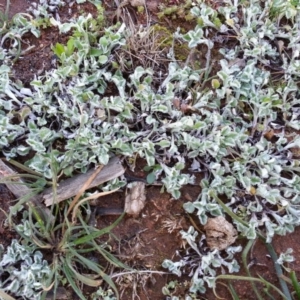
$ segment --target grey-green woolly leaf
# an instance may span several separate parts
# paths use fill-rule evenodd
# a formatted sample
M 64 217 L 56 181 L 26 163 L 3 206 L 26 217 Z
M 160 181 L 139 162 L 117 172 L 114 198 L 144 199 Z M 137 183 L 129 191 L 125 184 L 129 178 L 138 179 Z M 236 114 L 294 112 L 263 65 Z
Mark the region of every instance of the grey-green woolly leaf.
M 156 178 L 155 173 L 151 172 L 153 173 L 149 173 L 146 178 L 148 184 L 153 184 L 155 182 Z
M 35 140 L 32 138 L 28 138 L 26 141 L 28 145 L 32 147 L 32 149 L 36 151 L 41 153 L 46 151 L 46 148 L 44 146 L 42 142 Z
M 99 63 L 102 64 L 106 64 L 108 61 L 108 57 L 105 55 L 101 55 L 97 58 L 99 59 Z
M 191 202 L 187 202 L 183 204 L 183 208 L 184 208 L 186 212 L 191 213 L 193 213 L 195 210 L 194 204 Z
M 190 292 L 193 293 L 205 293 L 206 289 L 204 285 L 204 283 L 203 279 L 195 278 L 193 278 L 191 283 L 192 283 L 191 287 L 189 289 Z

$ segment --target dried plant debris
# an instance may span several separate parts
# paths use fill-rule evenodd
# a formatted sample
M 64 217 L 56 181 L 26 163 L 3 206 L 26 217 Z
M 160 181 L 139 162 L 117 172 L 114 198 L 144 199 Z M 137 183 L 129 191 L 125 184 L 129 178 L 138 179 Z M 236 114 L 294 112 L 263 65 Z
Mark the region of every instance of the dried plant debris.
M 129 0 L 130 5 L 134 7 L 143 6 L 145 5 L 145 0 Z
M 125 204 L 124 211 L 128 214 L 134 216 L 138 216 L 142 209 L 144 208 L 146 199 L 145 192 L 145 184 L 146 183 L 137 181 L 135 182 L 129 183 L 127 186 L 129 190 L 126 196 L 125 200 Z
M 206 233 L 206 240 L 209 247 L 211 249 L 223 250 L 227 248 L 234 243 L 237 237 L 237 232 L 233 225 L 226 220 L 223 216 L 219 216 L 215 218 L 208 218 L 206 225 L 205 224 L 204 229 Z

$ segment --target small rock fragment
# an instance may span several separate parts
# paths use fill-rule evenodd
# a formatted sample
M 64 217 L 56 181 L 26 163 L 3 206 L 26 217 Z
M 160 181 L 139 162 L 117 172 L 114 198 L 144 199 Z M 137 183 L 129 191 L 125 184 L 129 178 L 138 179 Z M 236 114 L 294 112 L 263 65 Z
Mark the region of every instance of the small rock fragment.
M 145 6 L 145 0 L 129 0 L 129 3 L 132 4 L 130 5 L 134 7 Z
M 145 183 L 143 182 L 133 182 L 129 184 L 128 183 L 129 192 L 126 196 L 125 201 L 125 205 L 124 210 L 127 214 L 135 216 L 137 216 L 144 207 L 146 198 L 145 193 Z
M 208 218 L 208 220 L 205 226 L 204 225 L 204 229 L 206 233 L 206 238 L 208 246 L 211 249 L 223 250 L 230 246 L 230 245 L 234 243 L 237 237 L 237 232 L 233 225 L 226 220 L 223 216 L 217 216 L 219 217 L 212 218 Z

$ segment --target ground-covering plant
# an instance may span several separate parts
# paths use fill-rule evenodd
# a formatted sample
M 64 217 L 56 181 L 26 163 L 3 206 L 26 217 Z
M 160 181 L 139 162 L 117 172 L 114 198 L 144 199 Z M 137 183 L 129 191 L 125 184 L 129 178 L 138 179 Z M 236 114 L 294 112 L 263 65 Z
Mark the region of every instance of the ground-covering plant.
M 21 244 L 16 240 L 12 240 L 11 244 L 4 253 L 4 247 L 1 244 L 0 261 L 0 275 L 1 273 L 0 282 L 0 295 L 1 299 L 10 299 L 7 293 L 25 299 L 40 299 L 42 291 L 50 277 L 51 271 L 47 261 L 43 259 L 43 255 L 40 251 L 36 251 L 36 248 L 32 246 L 25 246 Z
M 114 235 L 110 232 L 121 221 L 122 215 L 112 224 L 105 228 L 97 229 L 94 225 L 92 209 L 87 203 L 88 200 L 94 199 L 111 192 L 94 193 L 82 196 L 86 188 L 100 169 L 83 184 L 78 194 L 73 199 L 58 206 L 55 202 L 49 211 L 42 212 L 33 205 L 29 205 L 27 210 L 23 210 L 21 222 L 19 220 L 23 205 L 29 200 L 26 194 L 15 205 L 11 207 L 8 222 L 20 236 L 24 247 L 13 241 L 11 248 L 7 250 L 8 254 L 3 257 L 3 291 L 7 291 L 12 296 L 22 296 L 26 299 L 32 299 L 31 294 L 35 293 L 33 299 L 44 299 L 50 290 L 53 295 L 53 299 L 56 299 L 58 288 L 62 286 L 71 287 L 76 293 L 80 299 L 87 299 L 82 290 L 82 284 L 95 288 L 103 287 L 105 282 L 113 291 L 118 299 L 118 291 L 112 280 L 106 273 L 108 267 L 114 266 L 123 270 L 130 269 L 112 254 L 110 241 L 114 240 Z M 16 264 L 18 259 L 22 266 L 28 264 L 29 267 L 20 273 L 22 281 L 18 283 L 19 278 L 14 268 L 10 267 L 9 260 L 15 248 L 23 255 L 16 257 L 12 263 Z M 30 259 L 25 256 L 27 252 L 41 259 L 44 255 L 49 261 L 49 265 L 44 261 L 41 267 L 35 266 L 36 262 L 32 265 Z M 116 187 L 117 182 L 110 182 L 103 186 L 103 190 Z M 94 295 L 109 295 L 113 292 L 106 292 L 101 289 Z M 53 191 L 57 190 L 57 176 L 53 177 Z M 36 270 L 37 275 L 30 275 L 31 269 Z M 5 275 L 9 270 L 12 274 L 8 279 Z M 43 285 L 38 282 L 43 279 Z M 51 168 L 55 171 L 55 164 Z
M 203 126 L 193 134 L 184 132 L 184 140 L 189 150 L 187 156 L 194 159 L 196 168 L 205 170 L 206 178 L 201 181 L 202 191 L 197 200 L 183 205 L 187 213 L 196 213 L 204 226 L 208 216 L 217 216 L 231 211 L 237 216 L 232 219 L 241 234 L 251 240 L 256 238 L 257 234 L 265 236 L 266 242 L 270 243 L 274 234 L 284 235 L 294 230 L 295 226 L 299 225 L 299 178 L 298 157 L 294 155 L 293 148 L 299 147 L 299 138 L 296 133 L 288 136 L 287 132 L 299 127 L 299 114 L 295 112 L 300 103 L 297 88 L 300 73 L 297 66 L 299 62 L 299 42 L 295 40 L 299 33 L 299 3 L 293 3 L 265 1 L 263 7 L 261 1 L 251 1 L 247 4 L 239 5 L 229 2 L 217 12 L 203 3 L 192 9 L 192 13 L 198 17 L 198 26 L 192 31 L 177 36 L 188 42 L 191 48 L 204 43 L 207 47 L 207 62 L 210 58 L 210 50 L 214 45 L 213 40 L 206 38 L 217 31 L 221 33 L 214 40 L 235 38 L 237 42 L 234 49 L 220 49 L 225 58 L 220 61 L 220 70 L 212 83 L 213 91 L 194 86 L 193 110 L 203 117 Z M 165 261 L 165 266 L 177 273 L 179 267 L 190 265 L 185 259 L 178 262 Z M 205 268 L 201 267 L 201 273 L 193 272 L 191 291 L 201 278 L 206 279 Z M 278 8 L 284 6 L 285 12 L 286 21 L 282 22 L 282 14 Z M 183 235 L 194 241 L 196 237 L 189 231 Z M 229 201 L 226 205 L 217 196 L 226 196 Z M 218 17 L 226 22 L 216 25 L 213 21 Z M 280 78 L 274 76 L 273 70 L 280 71 Z M 277 47 L 275 42 L 281 38 L 281 47 Z M 203 281 L 198 288 L 199 293 L 203 288 Z M 196 253 L 201 248 L 195 245 Z M 207 286 L 213 286 L 213 279 Z M 273 133 L 268 137 L 267 132 Z M 206 256 L 201 255 L 203 261 Z
M 107 28 L 94 47 L 90 43 L 98 38 L 92 34 L 92 16 L 80 16 L 76 22 L 61 24 L 53 19 L 50 21 L 63 32 L 75 29 L 74 33 L 69 42 L 67 48 L 56 46 L 55 51 L 60 52 L 60 66 L 43 77 L 35 80 L 31 83 L 33 90 L 26 89 L 26 95 L 19 93 L 22 101 L 15 104 L 14 98 L 2 100 L 2 105 L 11 110 L 26 111 L 25 119 L 18 124 L 7 126 L 13 115 L 7 115 L 2 117 L 3 126 L 7 132 L 7 137 L 2 141 L 3 152 L 8 158 L 28 154 L 32 149 L 36 153 L 33 159 L 27 162 L 28 166 L 37 171 L 43 173 L 45 177 L 52 178 L 49 156 L 46 150 L 53 146 L 55 141 L 65 139 L 64 151 L 55 150 L 51 153 L 59 163 L 59 169 L 70 176 L 75 168 L 85 172 L 91 163 L 99 163 L 106 164 L 113 153 L 130 157 L 138 154 L 146 159 L 150 167 L 160 172 L 164 172 L 174 179 L 165 181 L 166 187 L 178 199 L 180 185 L 193 181 L 189 176 L 180 174 L 183 164 L 178 162 L 175 168 L 171 168 L 161 161 L 160 166 L 155 163 L 155 144 L 165 150 L 172 143 L 165 133 L 158 138 L 155 131 L 160 122 L 151 116 L 145 117 L 146 111 L 158 114 L 169 113 L 173 115 L 179 114 L 172 109 L 171 100 L 174 96 L 173 85 L 170 83 L 166 94 L 158 95 L 151 87 L 151 77 L 152 71 L 138 67 L 130 77 L 128 85 L 120 70 L 112 70 L 111 51 L 115 48 L 124 45 L 125 41 L 123 37 L 124 26 Z M 130 130 L 130 125 L 125 121 L 135 119 L 148 123 L 149 129 L 140 132 L 136 130 Z M 99 98 L 105 92 L 109 82 L 115 84 L 118 95 Z M 26 134 L 25 142 L 15 147 L 9 145 L 17 138 L 21 138 Z M 198 76 L 188 67 L 184 69 L 185 76 Z M 130 93 L 125 89 L 131 89 L 135 94 L 131 101 L 126 101 Z M 7 69 L 6 78 L 6 86 L 10 86 L 8 76 L 9 69 Z M 137 111 L 134 104 L 142 106 Z M 154 139 L 149 140 L 150 135 L 154 135 Z M 45 126 L 51 121 L 50 128 Z M 9 147 L 9 151 L 5 151 L 5 147 Z
M 9 12 L 10 0 L 7 0 L 6 3 L 5 9 L 0 11 L 0 59 L 3 60 L 7 56 L 12 57 L 11 63 L 15 62 L 21 54 L 21 48 L 22 38 L 25 33 L 30 32 L 35 36 L 38 37 L 40 33 L 37 27 L 33 23 L 33 18 L 30 14 L 24 13 L 19 13 L 15 15 L 9 20 Z M 33 48 L 30 46 L 22 52 L 23 53 Z M 10 60 L 6 60 L 6 64 L 10 62 Z
M 105 272 L 106 268 L 110 264 L 123 269 L 128 267 L 120 262 L 112 253 L 106 235 L 110 235 L 112 229 L 118 224 L 122 217 L 117 220 L 110 226 L 99 230 L 89 224 L 88 220 L 78 215 L 79 223 L 68 222 L 67 206 L 64 213 L 61 218 L 57 217 L 48 222 L 44 223 L 40 218 L 37 223 L 33 218 L 31 210 L 24 212 L 22 222 L 15 227 L 17 232 L 27 244 L 41 250 L 46 254 L 49 249 L 51 254 L 48 258 L 51 262 L 48 268 L 47 286 L 44 285 L 43 296 L 52 288 L 55 300 L 57 288 L 67 283 L 76 293 L 80 299 L 88 299 L 82 292 L 82 284 L 96 288 L 101 286 L 104 282 L 114 290 L 114 294 L 118 296 L 118 291 L 115 285 L 111 279 Z M 13 293 L 15 290 L 8 290 Z M 37 299 L 41 298 L 37 295 Z
M 299 35 L 300 9 L 298 1 L 268 1 L 251 0 L 243 3 L 228 0 L 216 10 L 199 0 L 194 3 L 191 13 L 198 20 L 195 29 L 184 33 L 177 31 L 174 36 L 174 43 L 185 43 L 194 51 L 205 51 L 206 63 L 197 70 L 188 62 L 178 62 L 174 56 L 174 48 L 170 48 L 167 74 L 155 75 L 153 69 L 137 66 L 129 76 L 120 66 L 115 52 L 127 44 L 126 38 L 131 37 L 123 23 L 100 30 L 97 21 L 90 15 L 82 16 L 67 23 L 62 23 L 54 16 L 48 21 L 63 33 L 70 32 L 70 38 L 66 45 L 58 44 L 52 47 L 59 60 L 58 67 L 32 81 L 30 88 L 24 88 L 21 83 L 14 83 L 10 77 L 10 68 L 8 64 L 0 66 L 0 130 L 5 133 L 0 138 L 1 151 L 8 159 L 34 152 L 35 156 L 26 162 L 29 167 L 50 179 L 55 175 L 51 166 L 54 161 L 58 173 L 70 176 L 77 170 L 84 172 L 94 164 L 106 164 L 111 156 L 118 155 L 133 158 L 138 155 L 146 159 L 149 182 L 160 178 L 166 190 L 175 198 L 180 198 L 180 187 L 193 182 L 193 176 L 182 171 L 189 167 L 192 172 L 203 172 L 205 177 L 201 182 L 202 190 L 198 198 L 184 204 L 187 213 L 196 213 L 201 224 L 205 224 L 209 216 L 229 215 L 241 235 L 252 241 L 259 236 L 269 244 L 275 234 L 286 235 L 300 224 L 299 195 L 300 188 L 298 152 L 300 141 L 294 130 L 299 130 Z M 189 231 L 181 234 L 190 247 L 186 256 L 178 262 L 167 260 L 162 264 L 175 274 L 180 275 L 181 269 L 188 268 L 192 278 L 190 293 L 205 292 L 205 286 L 214 287 L 217 279 L 214 268 L 224 266 L 232 273 L 240 269 L 232 255 L 241 248 L 232 246 L 223 253 L 202 249 L 203 241 L 197 237 L 197 232 L 192 226 Z M 221 44 L 220 53 L 224 56 L 215 69 L 210 68 L 213 61 L 212 49 Z M 2 44 L 1 60 L 7 61 L 11 58 Z M 161 78 L 160 85 L 156 78 Z
M 158 18 L 162 19 L 163 18 L 169 18 L 173 19 L 180 18 L 189 21 L 195 17 L 190 13 L 190 9 L 193 5 L 193 2 L 190 0 L 186 0 L 188 1 L 183 1 L 182 3 L 178 3 L 173 5 L 167 5 L 163 2 L 159 4 L 159 8 L 160 12 L 157 14 Z
M 181 232 L 183 238 L 190 247 L 187 252 L 181 260 L 177 262 L 174 262 L 170 260 L 165 260 L 163 263 L 163 267 L 167 268 L 171 272 L 181 277 L 183 270 L 192 275 L 191 284 L 189 288 L 189 292 L 196 295 L 198 292 L 203 293 L 206 291 L 205 284 L 211 288 L 215 286 L 216 269 L 219 268 L 226 267 L 229 273 L 238 272 L 240 268 L 237 262 L 233 257 L 236 252 L 240 252 L 242 248 L 240 246 L 236 247 L 229 247 L 225 250 L 226 256 L 221 255 L 220 251 L 216 249 L 212 251 L 205 249 L 204 242 L 204 236 L 198 245 L 196 239 L 198 232 L 192 227 L 190 227 L 188 232 Z

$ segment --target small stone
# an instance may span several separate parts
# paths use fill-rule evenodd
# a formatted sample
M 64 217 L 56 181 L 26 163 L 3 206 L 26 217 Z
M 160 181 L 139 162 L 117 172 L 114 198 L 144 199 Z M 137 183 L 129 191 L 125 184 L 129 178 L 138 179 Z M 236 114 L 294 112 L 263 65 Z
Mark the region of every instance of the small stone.
M 145 193 L 145 183 L 143 182 L 136 182 L 138 181 L 128 184 L 129 192 L 126 196 L 125 201 L 125 205 L 124 210 L 127 214 L 135 216 L 137 216 L 144 207 L 146 198 Z
M 206 235 L 207 244 L 210 249 L 224 250 L 234 243 L 237 237 L 237 232 L 233 225 L 226 220 L 223 216 L 219 216 L 215 218 L 208 218 L 208 220 L 204 228 Z
M 129 0 L 129 3 L 132 4 L 130 5 L 134 7 L 145 6 L 145 0 Z

